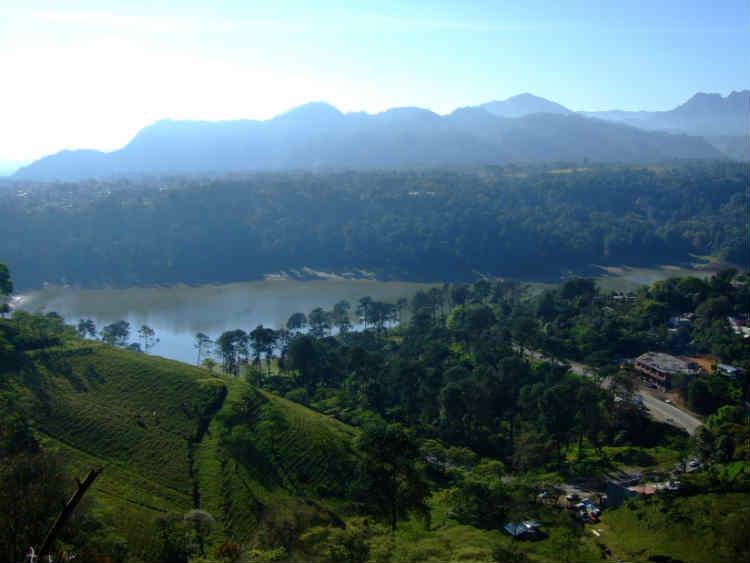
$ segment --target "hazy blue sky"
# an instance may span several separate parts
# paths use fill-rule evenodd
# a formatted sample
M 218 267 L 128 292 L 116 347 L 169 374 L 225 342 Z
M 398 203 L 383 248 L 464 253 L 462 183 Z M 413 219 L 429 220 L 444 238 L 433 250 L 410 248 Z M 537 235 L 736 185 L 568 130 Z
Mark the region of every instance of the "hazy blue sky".
M 126 143 L 143 125 L 161 118 L 227 119 L 266 118 L 310 100 L 325 100 L 343 110 L 376 112 L 394 106 L 419 105 L 439 113 L 528 91 L 576 109 L 670 109 L 698 91 L 726 93 L 748 87 L 750 30 L 748 0 L 615 0 L 418 1 L 283 1 L 141 2 L 0 0 L 0 66 L 3 76 L 0 98 L 0 159 L 27 160 L 66 148 L 114 149 Z

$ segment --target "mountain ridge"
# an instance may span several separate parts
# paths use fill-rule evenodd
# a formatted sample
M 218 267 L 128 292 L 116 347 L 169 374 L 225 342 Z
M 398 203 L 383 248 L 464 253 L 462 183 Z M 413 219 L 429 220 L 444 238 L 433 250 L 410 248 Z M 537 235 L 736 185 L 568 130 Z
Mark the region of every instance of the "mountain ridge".
M 25 180 L 78 180 L 86 178 L 168 173 L 216 173 L 273 170 L 313 170 L 454 167 L 501 164 L 512 162 L 578 161 L 642 163 L 678 159 L 743 158 L 748 120 L 738 118 L 748 102 L 749 91 L 738 91 L 725 96 L 700 93 L 668 112 L 630 112 L 619 110 L 600 112 L 575 112 L 555 102 L 526 93 L 503 100 L 458 109 L 444 116 L 419 107 L 398 107 L 374 114 L 359 112 L 345 113 L 325 102 L 310 102 L 264 121 L 248 119 L 217 121 L 183 120 L 161 120 L 144 127 L 123 148 L 110 152 L 85 149 L 64 151 L 44 157 L 19 169 L 11 178 Z
M 587 116 L 612 121 L 621 122 L 648 130 L 659 130 L 705 136 L 727 135 L 734 136 L 742 136 L 748 134 L 748 115 L 750 111 L 750 90 L 733 91 L 726 96 L 716 93 L 698 92 L 686 101 L 671 110 L 661 111 L 628 111 L 624 110 L 586 111 L 580 113 Z

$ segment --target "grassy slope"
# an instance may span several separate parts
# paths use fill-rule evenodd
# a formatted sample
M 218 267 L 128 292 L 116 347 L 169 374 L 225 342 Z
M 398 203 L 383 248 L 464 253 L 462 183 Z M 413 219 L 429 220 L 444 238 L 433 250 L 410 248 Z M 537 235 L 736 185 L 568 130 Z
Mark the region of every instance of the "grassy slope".
M 439 562 L 452 561 L 493 563 L 497 560 L 494 553 L 498 548 L 507 553 L 517 552 L 526 556 L 528 561 L 535 563 L 548 563 L 562 561 L 561 553 L 568 548 L 570 561 L 595 561 L 600 559 L 599 549 L 587 538 L 575 535 L 570 541 L 566 540 L 563 522 L 570 519 L 567 513 L 539 506 L 530 507 L 525 516 L 539 521 L 546 536 L 538 541 L 516 541 L 501 530 L 486 530 L 458 523 L 451 517 L 448 491 L 438 491 L 429 500 L 431 518 L 429 526 L 417 518 L 399 523 L 396 533 L 392 535 L 389 530 L 382 526 L 376 531 L 371 544 L 371 557 L 373 561 L 424 562 Z
M 225 534 L 238 540 L 258 539 L 258 533 L 270 534 L 269 542 L 278 540 L 275 528 L 331 520 L 326 504 L 331 507 L 351 457 L 350 443 L 355 432 L 344 424 L 277 397 L 258 391 L 241 381 L 211 376 L 204 370 L 181 363 L 88 342 L 29 353 L 24 368 L 4 375 L 13 399 L 28 412 L 44 444 L 62 454 L 74 473 L 81 476 L 94 466 L 106 467 L 89 496 L 95 510 L 114 524 L 116 533 L 128 542 L 135 553 L 148 550 L 154 516 L 169 511 L 183 513 L 197 506 L 209 511 L 218 522 L 215 541 L 222 542 Z
M 241 381 L 231 379 L 227 384 L 229 391 L 226 400 L 209 427 L 205 437 L 196 451 L 196 463 L 201 495 L 201 507 L 220 518 L 226 534 L 238 541 L 254 540 L 268 546 L 284 542 L 309 525 L 335 521 L 336 497 L 344 492 L 342 485 L 353 460 L 351 442 L 355 434 L 352 428 L 336 420 L 257 389 Z
M 750 496 L 746 493 L 713 493 L 677 498 L 670 502 L 659 498 L 648 502 L 627 503 L 616 510 L 605 512 L 600 526 L 595 527 L 601 532 L 601 542 L 611 549 L 614 556 L 625 560 L 644 561 L 655 555 L 666 555 L 685 562 L 704 563 L 708 561 L 735 561 L 734 557 L 725 544 L 729 532 L 725 526 L 727 513 L 738 512 L 747 520 L 750 516 Z

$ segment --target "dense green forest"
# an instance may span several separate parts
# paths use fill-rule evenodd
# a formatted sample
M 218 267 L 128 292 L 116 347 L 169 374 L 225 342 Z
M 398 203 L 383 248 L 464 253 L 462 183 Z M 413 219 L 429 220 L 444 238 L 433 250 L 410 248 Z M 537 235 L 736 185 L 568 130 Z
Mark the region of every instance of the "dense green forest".
M 674 278 L 645 287 L 630 296 L 600 292 L 591 279 L 572 279 L 553 289 L 532 295 L 516 282 L 481 280 L 470 285 L 456 284 L 417 293 L 409 306 L 409 325 L 386 330 L 385 322 L 403 317 L 404 302 L 394 305 L 363 299 L 356 305 L 357 320 L 370 330 L 349 332 L 340 312 L 348 310 L 345 301 L 330 311 L 315 309 L 306 318 L 301 312 L 290 316 L 289 329 L 280 331 L 280 374 L 273 376 L 260 365 L 261 353 L 269 363 L 272 352 L 258 334 L 275 331 L 259 327 L 248 333 L 230 330 L 218 337 L 216 351 L 226 369 L 237 371 L 237 349 L 245 335 L 248 348 L 245 363 L 253 357 L 252 382 L 355 424 L 363 410 L 421 431 L 423 435 L 470 447 L 481 454 L 524 467 L 555 461 L 554 453 L 585 431 L 594 442 L 618 439 L 651 440 L 641 418 L 610 418 L 616 410 L 606 403 L 614 397 L 603 392 L 594 382 L 569 373 L 566 361 L 582 361 L 596 368 L 599 378 L 612 377 L 616 395 L 628 396 L 634 392 L 633 374 L 621 368 L 623 361 L 649 351 L 710 357 L 743 370 L 743 376 L 734 379 L 720 374 L 676 378 L 675 388 L 695 411 L 710 416 L 724 406 L 739 407 L 749 398 L 750 340 L 734 332 L 727 321 L 728 316 L 745 317 L 750 304 L 747 276 L 730 269 L 708 279 Z M 515 448 L 524 431 L 532 432 L 530 443 L 540 438 L 555 447 L 539 450 L 543 460 L 520 461 L 531 452 Z M 526 360 L 523 349 L 541 351 L 560 363 L 535 367 Z M 693 311 L 696 319 L 688 326 L 670 330 L 670 318 Z M 340 332 L 336 337 L 327 335 L 336 326 Z
M 671 164 L 651 167 L 594 165 L 586 168 L 513 166 L 466 171 L 307 173 L 232 175 L 217 177 L 164 177 L 48 184 L 6 183 L 0 192 L 0 258 L 11 266 L 19 288 L 37 287 L 46 282 L 90 286 L 225 282 L 255 279 L 268 273 L 298 271 L 305 267 L 326 271 L 372 273 L 382 278 L 468 281 L 482 274 L 529 279 L 559 279 L 562 272 L 584 272 L 596 264 L 644 264 L 683 263 L 695 255 L 710 255 L 735 264 L 747 264 L 746 199 L 747 167 L 733 162 Z
M 601 293 L 589 279 L 574 279 L 544 292 L 531 292 L 516 282 L 484 280 L 418 292 L 410 303 L 388 304 L 370 300 L 292 315 L 287 330 L 231 330 L 216 339 L 216 359 L 199 368 L 128 350 L 124 326 L 102 327 L 102 335 L 119 346 L 95 340 L 84 319 L 78 330 L 53 313 L 41 316 L 15 311 L 0 323 L 0 446 L 3 505 L 18 507 L 0 515 L 0 541 L 7 561 L 20 561 L 28 546 L 38 543 L 75 477 L 96 465 L 106 466 L 102 477 L 55 547 L 76 554 L 79 561 L 489 561 L 586 561 L 614 559 L 705 561 L 738 561 L 748 556 L 750 469 L 750 437 L 747 414 L 749 341 L 731 331 L 725 317 L 747 311 L 748 276 L 727 269 L 708 280 L 687 278 L 663 281 L 627 297 Z M 705 416 L 704 425 L 692 438 L 672 425 L 656 422 L 637 404 L 637 380 L 618 360 L 647 349 L 712 355 L 746 370 L 736 379 L 719 374 L 695 376 L 684 382 L 686 401 Z M 679 478 L 680 487 L 607 510 L 594 523 L 564 506 L 566 486 L 601 487 L 616 474 L 637 470 L 656 482 Z M 514 539 L 503 530 L 505 523 L 531 519 L 542 527 L 534 542 Z M 690 311 L 697 317 L 690 328 L 676 334 L 666 328 L 670 315 Z M 581 358 L 597 368 L 593 378 L 574 374 L 563 361 Z M 699 471 L 683 472 L 691 455 L 702 460 Z M 558 361 L 536 360 L 529 350 L 541 350 Z M 354 319 L 366 323 L 365 331 L 347 330 Z M 9 277 L 3 273 L 3 296 L 13 291 Z

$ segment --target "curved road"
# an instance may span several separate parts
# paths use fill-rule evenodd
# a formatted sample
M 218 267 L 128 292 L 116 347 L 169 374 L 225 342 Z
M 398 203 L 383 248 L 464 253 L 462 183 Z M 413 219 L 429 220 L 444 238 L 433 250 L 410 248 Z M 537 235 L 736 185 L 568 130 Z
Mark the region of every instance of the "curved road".
M 702 424 L 702 421 L 691 414 L 672 405 L 666 403 L 659 398 L 651 394 L 651 390 L 642 386 L 640 393 L 644 405 L 654 419 L 665 422 L 684 429 L 692 436 Z
M 665 403 L 661 398 L 657 397 L 649 387 L 641 387 L 639 391 L 643 404 L 654 419 L 684 429 L 690 436 L 694 435 L 699 427 L 703 424 L 701 420 L 689 413 L 673 405 Z M 579 375 L 589 377 L 593 375 L 595 371 L 591 366 L 572 361 L 562 362 L 546 356 L 538 351 L 523 349 L 523 354 L 534 359 L 560 365 L 567 363 L 570 367 L 571 371 Z M 515 348 L 519 350 L 520 346 Z

